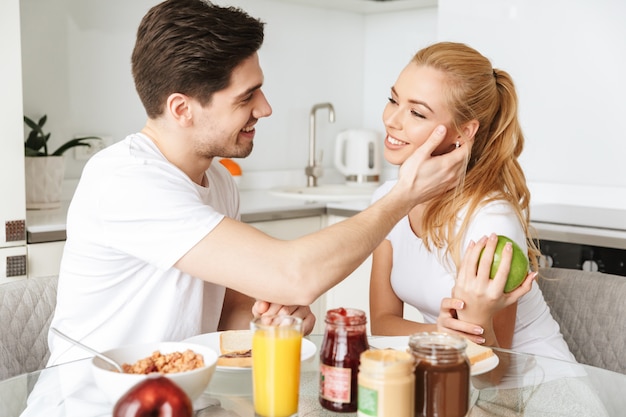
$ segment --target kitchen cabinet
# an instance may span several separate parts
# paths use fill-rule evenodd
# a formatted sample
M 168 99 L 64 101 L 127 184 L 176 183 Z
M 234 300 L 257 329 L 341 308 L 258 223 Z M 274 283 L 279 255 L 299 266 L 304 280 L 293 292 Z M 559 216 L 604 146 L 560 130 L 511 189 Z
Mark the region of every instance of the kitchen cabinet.
M 367 328 L 368 334 L 371 334 L 370 329 L 369 320 L 370 316 L 369 311 L 369 282 L 371 266 L 371 254 L 362 264 L 345 279 L 334 287 L 329 290 L 325 295 L 325 310 L 341 307 L 359 309 L 364 311 L 368 320 Z M 333 215 L 327 215 L 327 223 L 329 226 L 344 220 L 348 217 Z
M 365 311 L 369 322 L 369 281 L 371 265 L 371 255 L 363 263 L 344 280 L 321 296 L 310 306 L 317 319 L 313 332 L 321 335 L 325 329 L 324 318 L 327 310 L 340 307 L 356 308 Z M 330 214 L 329 215 L 271 221 L 253 222 L 249 224 L 274 237 L 287 240 L 295 239 L 299 237 L 319 230 L 323 227 L 337 223 L 347 218 L 348 216 Z M 405 305 L 405 317 L 411 320 L 422 321 L 422 316 L 416 309 Z M 370 328 L 368 323 L 368 333 Z
M 2 57 L 2 65 L 0 65 L 0 89 L 4 98 L 0 101 L 0 140 L 2 144 L 0 155 L 0 165 L 1 169 L 0 181 L 0 284 L 26 277 L 26 246 L 24 161 L 23 140 L 24 135 L 23 122 L 21 56 L 19 0 L 3 0 L 0 4 L 0 53 Z
M 27 232 L 28 278 L 58 275 L 60 270 L 60 266 L 62 254 L 66 238 L 66 220 L 69 201 L 61 201 L 61 207 L 55 209 L 37 210 L 27 210 L 26 216 Z
M 28 263 L 28 277 L 31 278 L 35 277 L 58 276 L 60 269 L 60 265 L 65 241 L 56 241 L 54 242 L 47 242 L 27 245 Z
M 65 234 L 63 229 L 63 238 L 52 241 L 40 241 L 40 243 L 30 243 L 27 246 L 28 262 L 28 277 L 36 277 L 58 275 L 60 268 L 60 264 L 65 243 L 64 234 Z M 321 215 L 301 218 L 295 218 L 283 220 L 263 221 L 249 223 L 258 229 L 270 235 L 281 239 L 290 240 L 320 230 L 322 219 Z M 35 225 L 40 226 L 35 230 L 45 229 L 46 222 L 51 223 L 59 223 L 59 219 L 64 216 L 65 210 L 56 210 L 56 216 L 49 215 L 54 211 L 47 212 L 43 220 L 35 216 L 30 216 L 32 228 L 35 229 Z M 45 235 L 43 233 L 33 234 L 35 240 Z M 64 225 L 57 225 L 58 228 L 64 227 Z M 33 213 L 37 215 L 44 213 Z M 56 235 L 60 235 L 59 231 Z
M 369 293 L 369 286 L 372 258 L 371 254 L 356 270 L 340 283 L 325 293 L 325 310 L 341 307 L 345 307 L 356 308 L 365 311 L 368 318 L 367 332 L 371 334 L 370 326 Z M 423 318 L 420 312 L 411 306 L 405 304 L 404 309 L 404 317 L 409 320 L 422 322 Z M 347 217 L 335 215 L 327 215 L 327 224 L 330 225 L 337 223 L 347 218 Z
M 320 230 L 322 226 L 322 216 L 310 216 L 312 217 L 296 218 L 281 220 L 277 220 L 253 222 L 247 223 L 269 235 L 280 239 L 289 240 L 295 239 L 304 235 Z
M 323 216 L 316 216 L 279 220 L 263 221 L 247 223 L 252 226 L 275 238 L 286 240 L 292 240 L 297 238 L 320 230 L 323 224 Z M 310 306 L 313 313 L 316 317 L 316 322 L 313 333 L 318 334 L 323 333 L 324 326 L 323 319 L 325 312 L 325 295 L 323 295 Z

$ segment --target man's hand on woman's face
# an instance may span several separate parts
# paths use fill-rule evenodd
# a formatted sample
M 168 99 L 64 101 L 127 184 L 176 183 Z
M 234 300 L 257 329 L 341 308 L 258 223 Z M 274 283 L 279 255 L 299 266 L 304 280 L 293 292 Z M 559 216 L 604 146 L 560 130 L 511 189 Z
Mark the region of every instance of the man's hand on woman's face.
M 471 148 L 470 144 L 464 144 L 448 153 L 436 156 L 431 156 L 446 137 L 446 127 L 440 124 L 431 134 L 427 141 L 416 150 L 401 166 L 399 170 L 398 183 L 407 188 L 408 192 L 416 199 L 415 204 L 425 202 L 442 193 L 457 186 L 466 168 L 466 164 Z

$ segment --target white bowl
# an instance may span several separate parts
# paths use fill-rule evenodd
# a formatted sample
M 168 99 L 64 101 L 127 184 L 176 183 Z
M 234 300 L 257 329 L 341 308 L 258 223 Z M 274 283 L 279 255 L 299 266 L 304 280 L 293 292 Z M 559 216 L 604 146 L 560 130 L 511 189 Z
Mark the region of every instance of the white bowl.
M 163 354 L 175 352 L 183 352 L 188 349 L 203 356 L 205 366 L 189 371 L 163 374 L 177 384 L 190 398 L 192 402 L 200 396 L 206 389 L 215 371 L 218 355 L 213 349 L 201 345 L 184 342 L 160 342 L 137 345 L 132 345 L 109 350 L 102 353 L 121 364 L 125 363 L 133 364 L 139 360 L 151 356 L 153 352 L 159 351 Z M 113 404 L 132 387 L 147 377 L 147 375 L 116 372 L 108 363 L 95 356 L 92 360 L 92 366 L 94 378 L 97 385 L 106 395 Z

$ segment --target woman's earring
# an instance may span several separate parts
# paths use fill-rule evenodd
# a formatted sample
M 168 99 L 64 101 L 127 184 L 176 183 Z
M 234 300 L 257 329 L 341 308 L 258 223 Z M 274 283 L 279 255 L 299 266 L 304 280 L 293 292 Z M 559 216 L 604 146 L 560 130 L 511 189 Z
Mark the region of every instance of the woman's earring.
M 456 141 L 455 144 L 455 148 L 458 149 L 461 145 L 459 141 Z

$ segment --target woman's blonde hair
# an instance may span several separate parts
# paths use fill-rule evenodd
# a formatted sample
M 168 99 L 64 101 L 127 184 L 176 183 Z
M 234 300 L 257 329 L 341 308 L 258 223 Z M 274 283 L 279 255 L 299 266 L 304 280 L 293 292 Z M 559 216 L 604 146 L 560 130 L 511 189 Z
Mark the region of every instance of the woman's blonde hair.
M 476 132 L 464 179 L 457 189 L 453 189 L 428 203 L 422 221 L 423 238 L 427 246 L 441 248 L 448 242 L 448 251 L 455 265 L 459 267 L 462 240 L 472 216 L 482 205 L 495 200 L 506 200 L 513 208 L 525 231 L 528 247 L 528 253 L 533 269 L 537 268 L 538 249 L 531 234 L 529 216 L 529 206 L 530 194 L 523 171 L 518 161 L 524 145 L 524 137 L 518 119 L 518 100 L 513 81 L 507 72 L 493 68 L 489 60 L 471 47 L 460 43 L 441 42 L 422 49 L 412 59 L 412 63 L 440 71 L 445 75 L 444 100 L 451 112 L 454 126 L 460 134 L 462 124 L 475 119 L 480 123 Z M 458 214 L 464 207 L 468 209 L 457 234 L 455 230 Z

